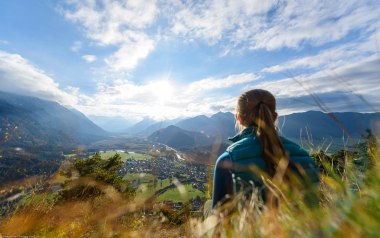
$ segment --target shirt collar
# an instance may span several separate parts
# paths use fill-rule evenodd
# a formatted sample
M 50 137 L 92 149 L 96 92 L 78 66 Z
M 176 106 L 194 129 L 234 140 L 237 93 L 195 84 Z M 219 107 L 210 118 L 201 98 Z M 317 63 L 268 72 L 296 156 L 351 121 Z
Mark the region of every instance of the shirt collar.
M 234 136 L 233 137 L 229 137 L 228 140 L 230 140 L 232 142 L 236 142 L 242 139 L 251 135 L 252 135 L 256 134 L 254 133 L 255 129 L 254 127 L 248 127 L 244 129 L 240 132 Z

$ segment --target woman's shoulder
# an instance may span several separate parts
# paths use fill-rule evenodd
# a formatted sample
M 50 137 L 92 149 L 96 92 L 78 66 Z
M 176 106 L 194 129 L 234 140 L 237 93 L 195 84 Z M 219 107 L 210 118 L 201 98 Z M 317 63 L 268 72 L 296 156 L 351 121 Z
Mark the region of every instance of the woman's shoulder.
M 291 140 L 285 137 L 281 136 L 280 137 L 280 138 L 283 144 L 285 149 L 289 154 L 291 156 L 309 156 L 309 153 L 303 148 L 298 144 Z
M 250 157 L 261 157 L 261 146 L 257 136 L 250 136 L 245 138 L 244 138 L 232 144 L 227 148 L 226 152 L 230 155 L 232 160 L 243 159 Z
M 317 179 L 318 169 L 316 164 L 307 151 L 301 147 L 301 146 L 294 142 L 284 137 L 280 137 L 287 152 L 289 156 L 290 161 L 294 164 L 298 164 L 302 166 L 306 173 L 311 174 L 312 174 L 314 178 L 313 180 L 317 181 Z
M 260 146 L 260 141 L 259 143 L 258 137 L 254 136 L 248 136 L 236 142 L 235 142 L 228 147 L 227 150 L 229 152 L 241 149 L 244 149 L 248 147 L 256 146 Z

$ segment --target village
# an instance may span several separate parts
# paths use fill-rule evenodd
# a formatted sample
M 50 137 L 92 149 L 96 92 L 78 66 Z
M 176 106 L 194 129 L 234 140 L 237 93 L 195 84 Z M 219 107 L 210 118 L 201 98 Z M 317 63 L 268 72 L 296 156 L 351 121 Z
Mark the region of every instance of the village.
M 158 196 L 171 189 L 176 189 L 176 184 L 172 182 L 175 180 L 184 185 L 191 185 L 192 189 L 198 190 L 205 194 L 207 190 L 205 184 L 207 184 L 207 166 L 200 164 L 196 164 L 175 158 L 161 157 L 153 157 L 150 159 L 143 160 L 139 159 L 134 159 L 132 155 L 128 158 L 127 158 L 119 171 L 120 175 L 124 176 L 128 174 L 150 174 L 154 179 L 148 181 L 155 184 L 159 181 L 161 181 L 161 189 L 156 190 L 154 195 Z M 189 198 L 188 202 L 189 202 L 192 212 L 199 212 L 205 200 L 205 196 L 198 196 Z M 182 209 L 184 205 L 184 201 L 178 201 L 167 200 L 158 202 L 158 204 L 165 205 L 177 210 Z M 145 182 L 138 178 L 131 180 L 131 186 L 135 188 Z M 162 187 L 162 181 L 169 180 L 167 186 Z

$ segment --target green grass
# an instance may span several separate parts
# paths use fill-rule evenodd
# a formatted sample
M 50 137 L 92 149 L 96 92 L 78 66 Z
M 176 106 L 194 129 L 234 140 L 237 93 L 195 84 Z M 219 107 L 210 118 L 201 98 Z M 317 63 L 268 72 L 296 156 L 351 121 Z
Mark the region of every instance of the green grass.
M 150 183 L 141 183 L 136 190 L 136 195 L 134 199 L 135 202 L 138 203 L 145 201 L 149 198 L 154 195 L 155 191 L 155 189 L 153 189 L 153 185 Z
M 136 179 L 140 180 L 140 183 L 145 183 L 152 182 L 155 178 L 155 176 L 151 174 L 143 173 L 128 173 L 122 178 L 129 181 L 138 180 Z
M 164 200 L 170 201 L 168 200 L 175 202 L 185 202 L 192 198 L 194 198 L 197 196 L 204 197 L 205 195 L 203 192 L 197 189 L 193 189 L 191 184 L 184 185 L 186 192 L 187 193 L 181 194 L 177 188 L 171 189 L 167 191 L 158 197 L 157 201 L 166 201 Z
M 154 179 L 156 178 L 154 175 L 145 173 L 128 173 L 122 178 L 129 181 L 137 180 L 139 181 L 139 185 L 136 189 L 136 196 L 134 200 L 137 202 L 139 201 L 143 201 L 154 195 L 155 192 L 170 185 L 169 179 L 159 180 L 158 179 L 155 188 L 154 185 Z M 162 187 L 161 185 L 162 182 Z
M 107 159 L 111 157 L 117 153 L 121 156 L 122 160 L 122 161 L 126 162 L 125 161 L 130 158 L 136 160 L 150 160 L 151 158 L 151 156 L 149 155 L 132 152 L 126 153 L 128 152 L 119 152 L 115 150 L 108 150 L 110 151 L 101 152 L 100 154 L 102 158 L 103 159 Z
M 170 183 L 169 179 L 165 179 L 163 180 L 158 180 L 155 188 L 156 191 L 160 189 L 164 188 L 170 185 Z M 161 187 L 161 183 L 162 181 L 162 185 Z
M 154 182 L 155 176 L 151 174 L 140 173 L 127 173 L 124 177 L 125 180 L 131 181 L 135 180 L 139 180 L 139 184 L 136 190 L 136 196 L 134 201 L 139 202 L 144 201 L 150 197 L 154 195 L 155 192 L 171 185 L 170 180 L 168 179 L 161 180 L 157 180 L 156 186 L 154 186 Z M 171 189 L 167 191 L 163 194 L 158 197 L 157 201 L 170 200 L 176 202 L 182 201 L 183 202 L 187 201 L 191 198 L 195 198 L 197 196 L 204 197 L 205 195 L 204 193 L 197 189 L 192 188 L 191 184 L 186 184 L 188 185 L 184 185 L 187 192 L 186 196 L 182 196 L 179 192 L 177 188 Z

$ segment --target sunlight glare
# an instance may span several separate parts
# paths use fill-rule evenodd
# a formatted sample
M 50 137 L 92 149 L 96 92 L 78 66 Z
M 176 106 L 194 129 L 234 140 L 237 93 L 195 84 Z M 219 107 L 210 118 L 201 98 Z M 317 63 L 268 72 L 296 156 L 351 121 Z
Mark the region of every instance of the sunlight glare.
M 173 85 L 168 78 L 163 80 L 155 81 L 151 82 L 151 87 L 152 91 L 156 98 L 156 102 L 161 105 L 163 105 L 170 102 L 171 101 L 173 96 L 174 96 L 174 89 Z

